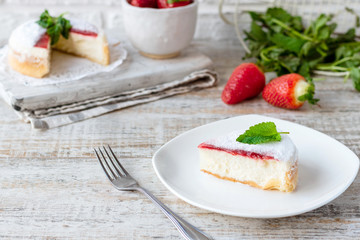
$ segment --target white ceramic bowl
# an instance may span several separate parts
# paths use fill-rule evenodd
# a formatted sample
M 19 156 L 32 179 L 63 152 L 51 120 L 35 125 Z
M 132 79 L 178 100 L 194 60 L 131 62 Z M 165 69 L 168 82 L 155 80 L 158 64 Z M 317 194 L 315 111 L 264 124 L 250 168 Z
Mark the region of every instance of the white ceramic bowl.
M 122 0 L 122 10 L 125 29 L 128 38 L 134 47 L 140 51 L 145 56 L 153 58 L 170 58 L 179 55 L 180 51 L 186 48 L 190 43 L 193 38 L 196 26 L 197 16 L 198 0 L 194 0 L 194 3 L 181 7 L 163 9 L 145 8 L 135 7 L 129 4 L 127 0 Z

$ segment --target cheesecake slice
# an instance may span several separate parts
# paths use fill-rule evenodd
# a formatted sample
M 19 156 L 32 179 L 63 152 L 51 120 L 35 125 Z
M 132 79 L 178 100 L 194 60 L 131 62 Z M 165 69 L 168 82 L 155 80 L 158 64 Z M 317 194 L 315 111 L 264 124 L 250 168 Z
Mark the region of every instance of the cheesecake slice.
M 272 142 L 255 145 L 243 143 L 236 141 L 241 132 L 231 132 L 233 133 L 203 142 L 198 147 L 200 155 L 200 170 L 219 178 L 231 181 L 238 182 L 262 189 L 267 190 L 277 190 L 285 192 L 290 192 L 296 189 L 298 168 L 298 155 L 296 147 L 288 136 L 284 135 L 279 142 Z
M 105 34 L 101 31 L 94 25 L 82 20 L 74 18 L 69 18 L 72 27 L 70 31 L 68 39 L 66 39 L 61 35 L 59 41 L 52 48 L 75 55 L 89 59 L 91 61 L 104 65 L 109 65 L 110 61 L 110 56 L 109 52 L 108 43 Z
M 50 55 L 51 57 L 50 49 L 50 37 L 47 35 L 46 30 L 36 23 L 34 19 L 33 21 L 28 21 L 22 24 L 13 30 L 9 39 L 9 44 L 8 61 L 10 66 L 16 71 L 22 74 L 38 78 L 40 78 L 49 73 L 50 69 Z
M 41 78 L 50 72 L 51 62 L 50 60 L 52 48 L 81 57 L 86 58 L 94 62 L 104 65 L 109 65 L 110 59 L 108 45 L 106 37 L 103 32 L 98 30 L 95 26 L 85 21 L 73 18 L 69 20 L 72 26 L 70 30 L 68 39 L 66 39 L 61 36 L 59 40 L 55 45 L 51 46 L 50 45 L 51 40 L 45 29 L 35 22 L 36 20 L 27 21 L 14 29 L 9 39 L 9 49 L 8 58 L 9 64 L 15 71 L 32 77 Z

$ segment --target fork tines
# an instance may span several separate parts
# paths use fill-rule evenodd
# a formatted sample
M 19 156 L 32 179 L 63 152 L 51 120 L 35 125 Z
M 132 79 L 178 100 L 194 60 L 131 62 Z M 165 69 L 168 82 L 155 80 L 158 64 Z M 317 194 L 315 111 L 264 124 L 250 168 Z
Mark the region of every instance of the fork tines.
M 118 160 L 110 146 L 108 145 L 109 152 L 103 145 L 103 150 L 99 147 L 97 151 L 94 147 L 94 150 L 101 165 L 108 178 L 113 179 L 118 177 L 122 177 L 130 175 L 129 174 L 121 164 L 119 160 Z M 110 152 L 111 154 L 108 153 Z

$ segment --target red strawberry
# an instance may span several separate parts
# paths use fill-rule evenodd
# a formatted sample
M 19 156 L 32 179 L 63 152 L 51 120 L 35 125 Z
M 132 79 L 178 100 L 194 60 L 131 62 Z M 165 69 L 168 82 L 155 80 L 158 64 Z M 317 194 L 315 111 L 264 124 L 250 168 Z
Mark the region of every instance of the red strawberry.
M 130 4 L 137 7 L 146 8 L 157 8 L 157 0 L 128 0 Z
M 228 81 L 222 93 L 221 97 L 224 103 L 229 104 L 235 104 L 247 99 L 255 97 L 262 91 L 265 85 L 265 76 L 261 70 L 253 63 L 243 63 L 238 66 L 233 72 Z
M 319 100 L 313 98 L 315 89 L 314 84 L 306 81 L 304 77 L 300 75 L 295 73 L 291 73 L 276 78 L 270 81 L 265 87 L 262 94 L 264 100 L 273 105 L 279 107 L 291 109 L 298 109 L 307 101 L 312 104 L 314 104 Z
M 157 0 L 158 8 L 171 8 L 185 6 L 192 3 L 194 1 L 192 0 Z

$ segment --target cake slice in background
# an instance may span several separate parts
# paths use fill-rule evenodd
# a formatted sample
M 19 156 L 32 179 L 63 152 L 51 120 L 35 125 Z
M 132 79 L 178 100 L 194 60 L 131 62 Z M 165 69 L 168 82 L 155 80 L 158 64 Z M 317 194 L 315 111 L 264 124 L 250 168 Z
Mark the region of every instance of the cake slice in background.
M 63 31 L 51 47 L 52 37 L 47 32 L 47 28 L 42 27 L 36 20 L 31 20 L 22 24 L 13 30 L 9 39 L 9 49 L 8 57 L 9 65 L 16 71 L 22 74 L 37 78 L 41 78 L 50 72 L 50 68 L 51 64 L 50 59 L 52 48 L 81 57 L 87 58 L 91 61 L 104 65 L 109 65 L 110 59 L 108 44 L 105 34 L 95 26 L 83 20 L 73 18 L 65 21 L 70 21 L 71 26 L 67 33 L 67 39 L 63 35 Z M 51 17 L 46 10 L 42 15 L 46 14 L 47 17 L 55 22 L 62 16 L 55 18 Z
M 35 20 L 31 20 L 24 23 L 14 29 L 9 39 L 9 50 L 8 57 L 9 65 L 16 71 L 22 74 L 38 78 L 40 78 L 49 73 L 50 69 L 50 58 L 51 54 L 50 41 L 50 37 L 47 35 L 46 30 L 36 23 Z
M 104 65 L 108 65 L 110 62 L 110 56 L 109 52 L 108 43 L 105 34 L 94 25 L 86 21 L 74 18 L 70 18 L 71 27 L 68 39 L 66 39 L 62 36 L 60 36 L 59 41 L 52 47 L 55 49 L 82 57 L 86 58 L 94 62 Z

